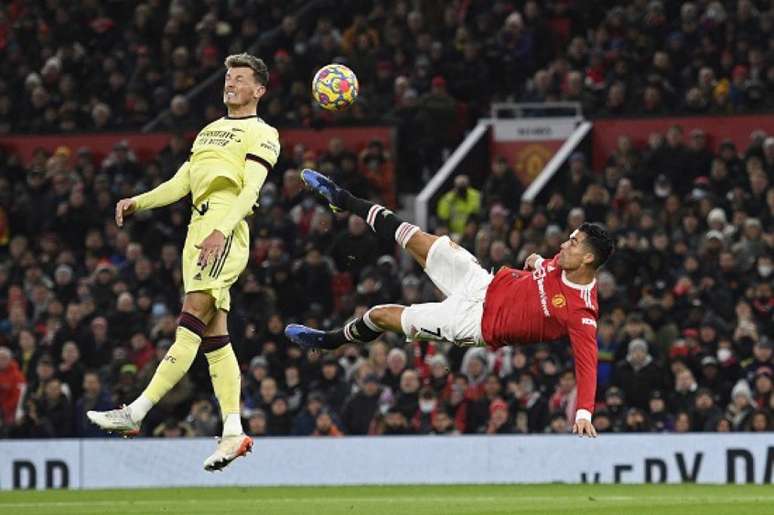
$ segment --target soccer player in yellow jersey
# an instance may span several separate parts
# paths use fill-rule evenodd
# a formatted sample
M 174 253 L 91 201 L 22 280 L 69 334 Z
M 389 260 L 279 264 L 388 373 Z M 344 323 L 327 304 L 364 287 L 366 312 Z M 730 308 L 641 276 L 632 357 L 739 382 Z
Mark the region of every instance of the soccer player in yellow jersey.
M 184 248 L 182 261 L 185 296 L 174 343 L 158 367 L 149 385 L 139 397 L 128 406 L 105 412 L 88 411 L 87 415 L 91 421 L 106 430 L 126 435 L 137 435 L 146 413 L 186 374 L 200 346 L 207 359 L 215 393 L 220 405 L 223 422 L 223 433 L 215 452 L 204 461 L 204 469 L 212 471 L 222 469 L 236 458 L 250 451 L 253 441 L 243 433 L 240 416 L 240 370 L 228 336 L 227 313 L 230 307 L 229 289 L 247 265 L 250 247 L 248 225 L 244 219 L 252 210 L 266 177 L 276 163 L 280 150 L 277 131 L 256 116 L 257 104 L 266 91 L 268 71 L 263 61 L 250 54 L 230 55 L 225 61 L 226 71 L 223 99 L 228 115 L 204 127 L 195 138 L 189 158 L 172 178 L 151 191 L 117 202 L 115 215 L 117 226 L 122 226 L 125 217 L 135 212 L 165 206 L 191 194 L 193 205 L 191 220 Z

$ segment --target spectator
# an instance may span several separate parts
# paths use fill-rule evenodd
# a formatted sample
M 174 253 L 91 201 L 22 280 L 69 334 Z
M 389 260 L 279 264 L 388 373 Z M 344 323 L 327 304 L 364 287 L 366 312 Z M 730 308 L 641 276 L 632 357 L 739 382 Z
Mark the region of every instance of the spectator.
M 722 411 L 716 405 L 711 390 L 704 388 L 697 389 L 692 416 L 692 430 L 701 432 L 704 431 L 712 431 L 715 427 L 718 421 L 722 416 Z
M 754 399 L 749 386 L 745 380 L 740 380 L 734 387 L 731 393 L 731 401 L 726 410 L 726 417 L 730 420 L 734 431 L 740 431 L 746 428 L 750 417 L 754 410 Z
M 292 434 L 299 436 L 308 436 L 314 432 L 317 417 L 323 409 L 324 398 L 322 394 L 316 391 L 313 391 L 307 396 L 306 405 L 296 416 L 293 423 Z
M 334 423 L 330 413 L 326 410 L 323 410 L 316 416 L 315 429 L 311 436 L 318 436 L 339 437 L 344 435 Z
M 326 355 L 322 360 L 321 375 L 320 379 L 311 385 L 311 389 L 321 392 L 324 397 L 326 406 L 332 409 L 336 412 L 339 412 L 347 397 L 347 385 L 340 376 L 340 369 L 334 356 L 330 355 Z
M 643 338 L 635 338 L 629 342 L 626 359 L 617 363 L 612 382 L 623 390 L 628 405 L 642 409 L 648 409 L 648 388 L 660 390 L 663 386 L 661 379 L 663 374 L 654 361 L 648 350 L 648 343 Z
M 292 418 L 288 410 L 288 403 L 285 395 L 277 395 L 272 401 L 270 407 L 270 412 L 267 427 L 268 433 L 273 436 L 285 436 L 290 435 L 292 423 Z
M 381 392 L 378 381 L 378 377 L 374 374 L 368 373 L 362 379 L 362 387 L 360 391 L 351 395 L 344 405 L 342 412 L 342 420 L 343 428 L 348 435 L 364 435 L 368 434 L 374 416 L 377 412 L 379 405 L 379 399 Z
M 650 395 L 648 416 L 652 430 L 658 432 L 664 432 L 673 430 L 674 426 L 674 422 L 672 417 L 667 411 L 667 406 L 662 392 L 658 390 L 654 390 Z
M 219 420 L 213 409 L 213 405 L 208 399 L 200 398 L 192 403 L 190 412 L 184 421 L 187 426 L 191 428 L 192 435 L 202 437 L 216 434 Z
M 268 436 L 266 416 L 263 410 L 258 409 L 258 410 L 253 411 L 248 419 L 247 430 L 247 434 L 253 437 L 257 437 Z
M 454 189 L 444 194 L 438 202 L 437 215 L 440 220 L 449 227 L 450 231 L 454 234 L 462 234 L 466 223 L 469 217 L 478 215 L 481 204 L 480 192 L 470 186 L 469 178 L 465 175 L 460 175 L 455 178 L 454 183 Z
M 691 371 L 687 368 L 684 368 L 676 374 L 674 391 L 672 393 L 669 400 L 670 409 L 677 411 L 686 411 L 692 408 L 698 386 Z
M 103 389 L 101 380 L 98 373 L 91 371 L 87 371 L 83 376 L 83 395 L 78 398 L 75 405 L 75 414 L 74 418 L 75 426 L 75 435 L 82 438 L 97 437 L 102 437 L 107 436 L 105 432 L 90 422 L 86 417 L 86 412 L 93 410 L 102 411 L 112 409 L 113 405 L 109 393 Z
M 0 414 L 3 425 L 11 425 L 15 418 L 17 406 L 21 397 L 22 391 L 25 385 L 25 380 L 24 376 L 20 370 L 18 364 L 7 347 L 0 347 Z
M 460 433 L 455 428 L 452 420 L 446 411 L 442 410 L 437 410 L 432 413 L 432 429 L 430 434 L 437 435 L 457 435 Z
M 354 215 L 349 215 L 347 232 L 343 232 L 336 237 L 330 250 L 331 256 L 336 264 L 338 270 L 351 272 L 353 276 L 358 277 L 364 268 L 376 260 L 377 254 L 376 238 L 367 226 L 364 220 Z
M 490 416 L 486 426 L 485 433 L 488 434 L 509 434 L 513 433 L 513 429 L 508 425 L 509 417 L 507 405 L 504 401 L 497 399 L 490 403 Z
M 497 156 L 493 162 L 491 168 L 491 175 L 488 176 L 482 191 L 483 201 L 483 205 L 485 209 L 490 208 L 493 204 L 498 202 L 506 206 L 515 206 L 517 199 L 520 199 L 523 189 L 515 175 L 515 173 L 509 166 L 507 160 L 504 156 Z

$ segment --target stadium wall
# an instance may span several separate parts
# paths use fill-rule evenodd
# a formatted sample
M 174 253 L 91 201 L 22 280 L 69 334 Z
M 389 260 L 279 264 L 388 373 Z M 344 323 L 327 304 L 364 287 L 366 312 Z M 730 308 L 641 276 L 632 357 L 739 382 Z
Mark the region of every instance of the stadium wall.
M 148 134 L 131 132 L 121 133 L 122 132 L 66 135 L 17 135 L 0 137 L 0 147 L 17 154 L 24 163 L 29 163 L 35 150 L 41 147 L 51 153 L 58 147 L 63 145 L 69 147 L 73 153 L 80 147 L 90 147 L 97 160 L 106 157 L 112 150 L 114 144 L 125 139 L 138 159 L 144 162 L 153 158 L 169 143 L 171 133 L 152 133 Z M 376 139 L 382 141 L 387 149 L 395 150 L 395 128 L 387 126 L 367 126 L 369 127 L 329 128 L 321 130 L 303 129 L 280 129 L 281 146 L 287 152 L 298 143 L 304 144 L 306 148 L 319 153 L 327 150 L 330 139 L 336 137 L 342 138 L 348 148 L 358 151 L 367 146 L 370 141 Z M 196 131 L 186 131 L 185 136 L 190 139 L 194 138 Z
M 699 434 L 665 435 L 632 434 L 628 435 L 604 435 L 592 441 L 567 435 L 424 437 L 269 438 L 256 440 L 252 455 L 237 461 L 222 474 L 211 474 L 202 470 L 201 461 L 213 450 L 213 439 L 78 439 L 0 441 L 0 490 L 60 488 L 82 489 L 109 488 L 207 486 L 332 485 L 535 483 L 659 483 L 746 483 L 771 484 L 774 470 L 774 442 L 769 434 Z
M 637 146 L 646 145 L 650 134 L 656 132 L 665 133 L 668 128 L 674 125 L 682 126 L 686 140 L 691 130 L 702 129 L 707 133 L 709 146 L 714 152 L 723 140 L 730 139 L 738 149 L 745 149 L 751 142 L 750 137 L 753 131 L 761 130 L 769 134 L 774 133 L 774 115 L 760 115 L 712 117 L 707 116 L 634 119 L 619 118 L 611 119 L 597 119 L 593 121 L 593 167 L 598 170 L 603 168 L 607 159 L 616 149 L 619 136 L 628 135 Z

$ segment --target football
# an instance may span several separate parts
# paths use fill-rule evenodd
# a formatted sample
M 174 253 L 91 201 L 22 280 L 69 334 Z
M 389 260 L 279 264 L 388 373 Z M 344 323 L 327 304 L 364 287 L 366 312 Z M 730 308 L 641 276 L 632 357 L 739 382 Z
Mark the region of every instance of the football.
M 315 75 L 312 82 L 312 94 L 316 102 L 323 108 L 327 110 L 337 111 L 345 109 L 355 101 L 357 97 L 359 89 L 358 79 L 352 70 L 343 65 L 337 64 L 330 64 L 321 68 Z

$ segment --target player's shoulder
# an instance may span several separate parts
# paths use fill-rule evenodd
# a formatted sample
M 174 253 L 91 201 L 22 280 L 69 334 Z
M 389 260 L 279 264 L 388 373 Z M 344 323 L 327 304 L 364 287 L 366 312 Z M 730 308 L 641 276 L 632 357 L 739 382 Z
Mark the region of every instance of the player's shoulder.
M 250 128 L 255 134 L 264 138 L 278 139 L 279 135 L 277 129 L 259 117 L 255 117 L 250 125 Z

